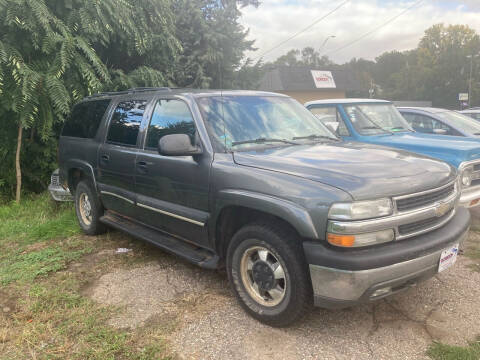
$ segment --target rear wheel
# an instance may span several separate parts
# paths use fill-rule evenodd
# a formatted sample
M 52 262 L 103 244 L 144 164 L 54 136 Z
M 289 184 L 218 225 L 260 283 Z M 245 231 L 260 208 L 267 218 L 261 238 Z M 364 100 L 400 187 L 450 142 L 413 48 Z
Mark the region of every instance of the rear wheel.
M 105 232 L 106 228 L 104 224 L 100 223 L 99 219 L 103 215 L 104 209 L 95 193 L 88 182 L 81 180 L 78 184 L 75 190 L 75 208 L 78 221 L 80 226 L 85 233 L 89 235 L 97 235 Z
M 311 284 L 300 241 L 295 233 L 281 224 L 251 224 L 243 227 L 235 234 L 229 246 L 227 254 L 227 267 L 229 278 L 235 293 L 240 303 L 249 314 L 260 321 L 272 326 L 286 326 L 301 318 L 312 305 L 312 295 Z

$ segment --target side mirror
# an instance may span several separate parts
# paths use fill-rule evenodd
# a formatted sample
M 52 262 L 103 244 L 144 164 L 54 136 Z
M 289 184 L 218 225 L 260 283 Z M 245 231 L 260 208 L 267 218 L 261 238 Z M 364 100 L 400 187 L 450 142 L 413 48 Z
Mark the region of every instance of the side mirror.
M 189 136 L 185 134 L 172 134 L 163 136 L 159 141 L 158 146 L 158 151 L 161 155 L 170 156 L 188 156 L 202 154 L 202 150 L 200 147 L 192 145 Z
M 433 129 L 433 133 L 439 135 L 445 135 L 447 134 L 447 130 L 443 129 Z

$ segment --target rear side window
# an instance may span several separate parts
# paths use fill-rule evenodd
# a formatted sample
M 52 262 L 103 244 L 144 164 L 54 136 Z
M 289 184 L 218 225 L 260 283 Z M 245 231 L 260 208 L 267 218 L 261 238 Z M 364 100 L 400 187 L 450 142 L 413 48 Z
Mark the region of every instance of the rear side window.
M 107 138 L 107 142 L 120 145 L 132 146 L 136 145 L 140 126 L 147 101 L 143 100 L 131 100 L 119 103 L 114 112 L 111 120 Z
M 158 100 L 153 113 L 149 126 L 147 135 L 146 148 L 157 148 L 160 138 L 166 135 L 175 134 L 188 134 L 193 145 L 195 141 L 195 125 L 190 111 L 186 103 L 180 100 L 170 99 L 168 100 Z
M 85 138 L 94 138 L 104 114 L 110 103 L 110 99 L 89 101 L 78 104 L 73 108 L 70 116 L 66 122 L 62 132 L 62 136 Z

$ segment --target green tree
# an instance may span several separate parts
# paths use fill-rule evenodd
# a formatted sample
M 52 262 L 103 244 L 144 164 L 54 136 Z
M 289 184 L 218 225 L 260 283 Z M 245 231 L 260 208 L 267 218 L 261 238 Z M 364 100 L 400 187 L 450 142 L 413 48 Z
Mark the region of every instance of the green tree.
M 55 158 L 53 135 L 58 130 L 73 104 L 86 95 L 100 91 L 139 85 L 156 86 L 168 82 L 173 70 L 172 65 L 180 47 L 176 38 L 172 11 L 169 0 L 43 0 L 0 0 L 0 121 L 5 130 L 2 137 L 12 138 L 12 130 L 16 129 L 15 144 L 10 140 L 0 144 L 2 176 L 1 186 L 12 181 L 10 161 L 15 151 L 15 198 L 20 201 L 22 181 L 22 167 L 33 169 L 42 163 L 48 169 L 42 178 L 48 177 Z M 23 160 L 21 155 L 24 141 L 24 130 L 28 130 L 28 144 L 29 156 Z M 35 181 L 35 176 L 30 176 L 29 181 Z
M 466 56 L 477 55 L 480 51 L 480 37 L 474 30 L 465 25 L 452 25 L 446 26 L 442 24 L 438 24 L 433 26 L 425 31 L 425 35 L 420 42 L 418 49 L 418 60 L 419 64 L 425 71 L 424 77 L 425 91 L 424 96 L 428 96 L 433 100 L 434 104 L 444 107 L 454 108 L 458 106 L 458 92 L 468 92 L 468 86 L 470 74 L 470 59 Z M 479 93 L 478 88 L 474 86 L 472 93 L 474 98 L 478 97 Z M 475 65 L 475 58 L 471 64 Z
M 376 58 L 376 62 L 371 73 L 376 83 L 383 89 L 383 97 L 394 100 L 431 100 L 434 106 L 449 108 L 459 108 L 458 93 L 468 91 L 470 76 L 470 68 L 472 68 L 472 104 L 479 104 L 480 89 L 478 85 L 479 76 L 477 64 L 480 59 L 468 57 L 478 54 L 480 50 L 480 38 L 474 30 L 464 25 L 449 25 L 437 24 L 426 30 L 424 35 L 416 49 L 401 52 L 395 51 L 385 53 Z
M 109 81 L 108 71 L 88 42 L 83 38 L 71 32 L 64 22 L 55 16 L 45 2 L 40 0 L 33 1 L 11 0 L 0 2 L 0 63 L 1 71 L 0 88 L 2 112 L 3 116 L 16 124 L 18 128 L 15 159 L 16 177 L 16 201 L 20 201 L 22 175 L 20 161 L 24 129 L 36 129 L 43 140 L 48 138 L 55 122 L 64 118 L 69 111 L 72 100 L 78 100 L 83 93 L 98 91 L 102 86 L 102 82 Z
M 242 61 L 245 51 L 253 49 L 253 41 L 246 40 L 248 32 L 237 22 L 241 14 L 239 6 L 258 5 L 258 1 L 245 0 L 241 1 L 193 0 L 173 0 L 176 23 L 176 36 L 183 47 L 175 65 L 175 73 L 173 81 L 180 87 L 215 88 L 234 88 L 238 73 L 238 69 L 242 67 Z
M 277 58 L 273 63 L 274 65 L 289 66 L 307 66 L 316 67 L 329 66 L 335 65 L 326 55 L 320 57 L 320 53 L 312 47 L 306 47 L 301 50 L 297 49 L 293 49 L 289 51 L 285 54 Z

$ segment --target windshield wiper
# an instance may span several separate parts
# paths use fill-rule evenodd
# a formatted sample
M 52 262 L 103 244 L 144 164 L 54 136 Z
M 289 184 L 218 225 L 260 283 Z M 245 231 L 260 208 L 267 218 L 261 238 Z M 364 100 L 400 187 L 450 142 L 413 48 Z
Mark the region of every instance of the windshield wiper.
M 393 132 L 386 129 L 377 125 L 373 126 L 370 126 L 362 127 L 362 130 L 376 129 L 381 130 L 385 132 L 390 134 L 394 134 Z
M 389 131 L 405 130 L 412 132 L 415 132 L 412 130 L 407 128 L 401 127 L 394 127 L 389 129 L 391 130 Z
M 262 144 L 268 142 L 279 142 L 294 145 L 298 145 L 297 143 L 285 139 L 267 138 L 256 138 L 258 139 L 253 139 L 249 140 L 232 142 L 232 146 L 254 143 L 257 144 Z
M 312 135 L 305 136 L 293 137 L 292 140 L 309 139 L 313 140 L 314 139 L 327 139 L 335 141 L 340 141 L 339 139 L 332 137 L 323 135 L 311 134 Z

